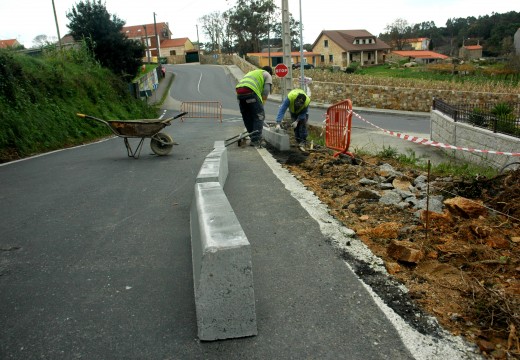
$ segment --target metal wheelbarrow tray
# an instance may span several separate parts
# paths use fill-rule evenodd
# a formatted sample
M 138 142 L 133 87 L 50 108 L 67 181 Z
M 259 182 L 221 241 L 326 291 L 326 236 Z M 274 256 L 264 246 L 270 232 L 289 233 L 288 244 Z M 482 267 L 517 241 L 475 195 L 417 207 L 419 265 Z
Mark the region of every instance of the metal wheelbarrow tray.
M 164 127 L 171 125 L 171 121 L 187 114 L 187 111 L 175 116 L 163 120 L 159 119 L 121 120 L 105 120 L 83 114 L 77 114 L 79 117 L 97 121 L 102 123 L 108 127 L 117 137 L 123 137 L 128 156 L 136 159 L 139 157 L 143 144 L 145 138 L 151 138 L 150 145 L 153 152 L 160 156 L 166 155 L 171 152 L 173 145 L 178 144 L 173 141 L 170 135 L 160 132 Z M 128 140 L 130 138 L 141 138 L 135 150 L 133 150 Z

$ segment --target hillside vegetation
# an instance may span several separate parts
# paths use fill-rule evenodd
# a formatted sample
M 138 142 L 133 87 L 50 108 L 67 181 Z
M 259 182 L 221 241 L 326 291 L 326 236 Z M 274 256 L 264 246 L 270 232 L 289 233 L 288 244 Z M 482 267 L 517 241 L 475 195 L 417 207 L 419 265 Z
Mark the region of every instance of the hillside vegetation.
M 76 116 L 76 113 L 83 113 L 105 119 L 124 119 L 157 118 L 157 110 L 131 95 L 127 84 L 108 70 L 98 65 L 86 51 L 81 49 L 62 52 L 50 52 L 41 57 L 33 57 L 5 50 L 0 51 L 0 162 L 4 162 L 38 153 L 81 144 L 109 134 L 109 129 L 100 124 L 85 121 Z

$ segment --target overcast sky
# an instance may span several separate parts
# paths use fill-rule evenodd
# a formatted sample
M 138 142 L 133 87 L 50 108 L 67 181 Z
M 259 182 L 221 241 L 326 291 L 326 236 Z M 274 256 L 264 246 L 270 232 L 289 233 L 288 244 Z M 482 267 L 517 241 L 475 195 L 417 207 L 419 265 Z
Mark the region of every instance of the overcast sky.
M 437 27 L 444 27 L 448 18 L 465 18 L 469 16 L 481 16 L 520 10 L 520 0 L 359 0 L 355 1 L 335 0 L 288 0 L 289 10 L 298 21 L 300 14 L 300 1 L 302 6 L 303 37 L 304 43 L 313 43 L 322 30 L 343 30 L 364 29 L 377 36 L 384 31 L 386 26 L 399 18 L 405 19 L 411 25 L 427 21 L 434 21 Z M 158 22 L 168 22 L 174 38 L 187 37 L 192 41 L 197 41 L 197 23 L 199 30 L 198 36 L 201 42 L 207 41 L 202 31 L 202 27 L 198 20 L 201 16 L 217 11 L 223 12 L 235 5 L 235 0 L 146 0 L 142 1 L 122 0 L 105 0 L 107 10 L 125 21 L 127 25 L 137 25 L 154 22 L 154 11 Z M 27 48 L 32 47 L 34 38 L 39 35 L 58 38 L 52 4 L 52 0 L 0 0 L 0 40 L 16 39 Z M 79 0 L 54 0 L 60 35 L 64 36 L 68 31 L 66 14 Z M 280 8 L 282 0 L 274 0 Z

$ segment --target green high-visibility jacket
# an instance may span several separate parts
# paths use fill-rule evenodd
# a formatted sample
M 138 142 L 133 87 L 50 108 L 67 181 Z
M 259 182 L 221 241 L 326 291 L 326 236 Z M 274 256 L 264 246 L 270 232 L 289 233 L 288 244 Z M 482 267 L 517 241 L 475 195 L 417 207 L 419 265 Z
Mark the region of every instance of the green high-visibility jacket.
M 305 108 L 309 105 L 311 100 L 309 96 L 307 96 L 305 92 L 301 89 L 295 89 L 291 91 L 290 91 L 288 95 L 289 103 L 290 101 L 289 108 L 290 112 L 293 114 L 298 114 Z M 297 109 L 294 108 L 295 104 L 294 104 L 296 99 L 299 94 L 303 94 L 306 95 L 306 100 L 303 106 Z
M 260 69 L 258 70 L 254 70 L 250 72 L 245 75 L 236 86 L 236 88 L 242 87 L 246 87 L 252 90 L 261 100 L 263 103 L 262 94 L 264 86 L 264 80 L 263 73 L 265 70 Z

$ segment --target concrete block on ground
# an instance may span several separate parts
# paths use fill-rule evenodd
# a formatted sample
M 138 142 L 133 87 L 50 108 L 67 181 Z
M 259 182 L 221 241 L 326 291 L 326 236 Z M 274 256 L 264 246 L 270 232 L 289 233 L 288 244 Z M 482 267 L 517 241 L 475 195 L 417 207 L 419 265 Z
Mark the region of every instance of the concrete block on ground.
M 211 153 L 207 155 L 200 169 L 196 179 L 196 183 L 211 182 L 219 182 L 223 188 L 228 175 L 228 166 L 227 149 L 224 147 L 216 147 Z
M 276 148 L 281 151 L 288 151 L 290 148 L 289 136 L 284 130 L 280 130 L 280 132 L 277 132 L 273 129 L 264 127 L 262 133 L 264 138 L 268 143 Z
M 221 140 L 223 141 L 215 141 L 214 144 L 214 149 L 225 148 L 225 141 Z
M 198 336 L 200 340 L 208 341 L 257 335 L 257 329 L 254 294 L 251 250 L 249 242 L 222 188 L 218 182 L 195 183 L 194 199 L 192 204 L 190 218 L 194 285 L 198 332 Z

